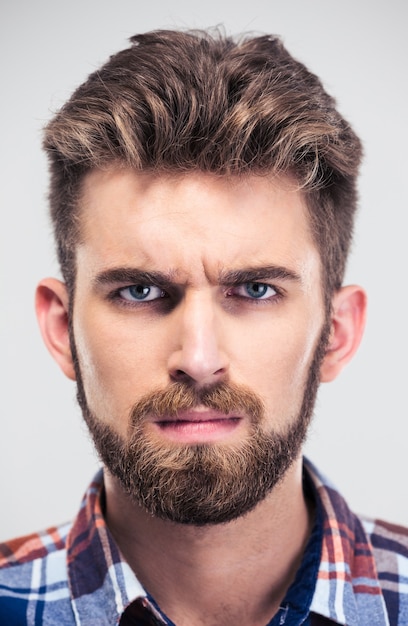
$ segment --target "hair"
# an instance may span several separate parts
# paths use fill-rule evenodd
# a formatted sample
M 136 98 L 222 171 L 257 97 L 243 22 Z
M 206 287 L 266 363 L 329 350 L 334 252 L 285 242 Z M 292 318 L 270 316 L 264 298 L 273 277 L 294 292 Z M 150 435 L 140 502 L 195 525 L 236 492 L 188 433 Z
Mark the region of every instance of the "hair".
M 312 230 L 322 261 L 324 290 L 327 302 L 342 283 L 350 244 L 357 201 L 356 182 L 362 152 L 360 140 L 337 110 L 335 101 L 324 89 L 319 79 L 289 54 L 278 37 L 266 35 L 254 37 L 246 35 L 233 39 L 218 32 L 160 30 L 131 37 L 131 46 L 110 57 L 107 63 L 88 77 L 46 127 L 44 145 L 50 164 L 50 209 L 62 274 L 71 292 L 75 283 L 75 252 L 80 236 L 80 203 L 82 182 L 87 172 L 114 164 L 157 173 L 201 171 L 226 176 L 287 174 L 294 177 L 306 200 Z

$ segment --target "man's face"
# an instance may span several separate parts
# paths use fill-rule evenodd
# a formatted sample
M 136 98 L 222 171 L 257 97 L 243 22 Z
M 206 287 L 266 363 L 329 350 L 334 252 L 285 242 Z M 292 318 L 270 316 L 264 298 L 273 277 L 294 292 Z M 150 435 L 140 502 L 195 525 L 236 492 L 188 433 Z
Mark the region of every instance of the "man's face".
M 166 471 L 178 462 L 189 469 L 181 492 L 186 500 L 195 495 L 185 493 L 187 483 L 196 493 L 215 467 L 223 482 L 240 482 L 241 501 L 253 474 L 274 474 L 249 503 L 231 506 L 233 488 L 229 483 L 221 486 L 230 503 L 229 514 L 216 516 L 214 510 L 221 507 L 219 484 L 213 514 L 200 516 L 197 508 L 183 515 L 155 509 L 146 494 L 131 494 L 158 515 L 186 522 L 193 517 L 196 523 L 224 521 L 251 509 L 274 485 L 299 453 L 316 394 L 319 363 L 326 343 L 321 334 L 325 324 L 320 259 L 309 230 L 307 208 L 291 180 L 252 176 L 229 179 L 201 173 L 168 176 L 122 170 L 89 173 L 85 181 L 81 203 L 82 240 L 77 251 L 77 274 L 72 321 L 73 348 L 76 355 L 80 402 L 103 457 L 113 473 L 124 474 L 124 488 L 130 493 L 139 479 L 126 479 L 141 455 L 151 464 L 135 470 L 136 475 L 152 473 L 156 456 Z M 233 472 L 222 474 L 231 457 L 236 459 Z M 254 457 L 262 457 L 255 470 Z M 265 471 L 266 458 L 273 469 Z M 199 480 L 191 478 L 197 469 Z

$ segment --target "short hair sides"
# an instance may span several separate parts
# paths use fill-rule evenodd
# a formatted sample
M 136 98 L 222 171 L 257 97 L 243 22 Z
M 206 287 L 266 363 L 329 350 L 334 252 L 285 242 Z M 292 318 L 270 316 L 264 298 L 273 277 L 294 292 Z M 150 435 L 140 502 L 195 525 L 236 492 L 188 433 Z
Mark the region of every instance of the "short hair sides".
M 46 127 L 44 145 L 50 164 L 50 208 L 62 274 L 72 294 L 75 281 L 75 249 L 80 237 L 79 207 L 82 181 L 88 171 L 114 164 L 159 173 L 199 171 L 229 176 L 288 174 L 295 178 L 306 199 L 314 237 L 322 259 L 324 287 L 327 302 L 342 283 L 351 240 L 357 200 L 356 183 L 362 150 L 358 137 L 336 109 L 335 101 L 325 90 L 317 77 L 291 56 L 277 36 L 243 36 L 233 39 L 218 32 L 194 31 L 185 32 L 162 30 L 133 36 L 130 47 L 114 55 L 82 84 Z

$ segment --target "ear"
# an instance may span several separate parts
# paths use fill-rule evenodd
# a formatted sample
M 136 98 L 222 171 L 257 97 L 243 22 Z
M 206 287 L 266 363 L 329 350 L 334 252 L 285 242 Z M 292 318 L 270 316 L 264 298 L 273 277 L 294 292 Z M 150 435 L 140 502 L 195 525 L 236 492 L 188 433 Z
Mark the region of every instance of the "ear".
M 333 297 L 332 306 L 331 334 L 327 350 L 321 366 L 320 375 L 321 382 L 329 382 L 335 379 L 341 371 L 345 365 L 349 362 L 356 352 L 360 344 L 365 326 L 367 301 L 366 294 L 362 288 L 358 286 L 349 286 L 341 288 Z
M 47 278 L 40 282 L 37 288 L 35 301 L 37 317 L 44 342 L 47 348 L 66 376 L 75 381 L 75 374 L 70 346 L 68 328 L 68 309 L 69 301 L 67 289 L 64 283 L 54 278 Z

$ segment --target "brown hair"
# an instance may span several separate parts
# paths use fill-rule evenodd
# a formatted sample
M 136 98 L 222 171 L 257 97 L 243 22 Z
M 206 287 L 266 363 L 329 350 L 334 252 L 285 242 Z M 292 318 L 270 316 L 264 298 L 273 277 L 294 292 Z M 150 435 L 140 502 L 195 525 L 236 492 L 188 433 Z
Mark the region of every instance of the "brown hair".
M 80 235 L 78 208 L 83 177 L 89 170 L 117 162 L 138 170 L 186 172 L 194 169 L 223 175 L 266 174 L 288 173 L 295 177 L 303 191 L 309 208 L 314 236 L 322 258 L 325 291 L 327 300 L 341 286 L 351 239 L 356 202 L 356 179 L 361 156 L 361 143 L 349 125 L 336 110 L 334 99 L 325 92 L 319 79 L 289 54 L 277 36 L 244 37 L 234 40 L 219 33 L 163 31 L 133 36 L 130 47 L 112 56 L 103 67 L 89 76 L 46 127 L 44 146 L 49 156 L 51 175 L 50 200 L 52 218 L 62 272 L 69 289 L 73 288 L 75 277 L 75 246 Z

